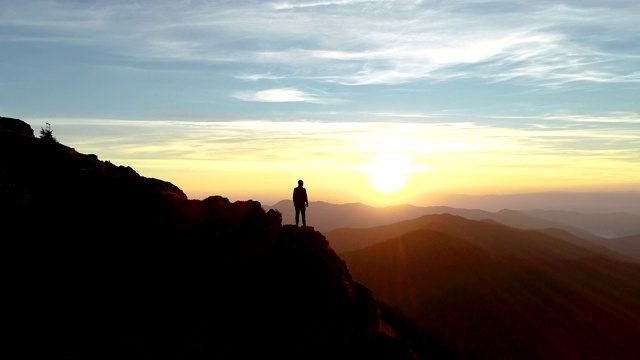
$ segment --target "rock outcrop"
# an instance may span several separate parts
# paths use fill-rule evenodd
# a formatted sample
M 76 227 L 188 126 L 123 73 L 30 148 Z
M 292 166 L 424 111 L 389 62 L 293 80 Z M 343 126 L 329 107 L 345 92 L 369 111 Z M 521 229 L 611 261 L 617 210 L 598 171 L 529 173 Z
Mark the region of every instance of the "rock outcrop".
M 138 175 L 133 169 L 99 160 L 96 155 L 85 155 L 57 142 L 35 137 L 29 125 L 17 119 L 0 118 L 0 216 L 10 281 L 6 289 L 23 355 L 36 351 L 49 358 L 230 359 L 276 358 L 281 359 L 410 359 L 418 356 L 415 348 L 384 323 L 372 292 L 352 280 L 344 262 L 330 247 L 324 236 L 313 229 L 282 225 L 281 214 L 274 210 L 265 211 L 258 201 L 231 202 L 221 195 L 192 201 L 174 184 Z

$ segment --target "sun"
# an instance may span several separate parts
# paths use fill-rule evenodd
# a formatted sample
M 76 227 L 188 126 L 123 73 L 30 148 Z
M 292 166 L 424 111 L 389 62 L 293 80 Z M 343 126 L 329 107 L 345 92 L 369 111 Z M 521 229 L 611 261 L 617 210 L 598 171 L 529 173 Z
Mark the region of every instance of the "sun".
M 370 174 L 370 183 L 373 188 L 378 191 L 385 193 L 390 193 L 395 192 L 399 190 L 404 187 L 405 181 L 405 176 L 400 174 L 394 174 L 386 172 L 381 171 L 379 172 L 375 172 Z
M 383 155 L 378 155 L 374 157 L 372 162 L 364 167 L 364 171 L 370 175 L 370 184 L 372 188 L 380 192 L 386 193 L 390 193 L 398 191 L 404 187 L 407 174 L 411 172 L 407 158 L 403 156 L 399 156 L 395 154 L 387 154 Z

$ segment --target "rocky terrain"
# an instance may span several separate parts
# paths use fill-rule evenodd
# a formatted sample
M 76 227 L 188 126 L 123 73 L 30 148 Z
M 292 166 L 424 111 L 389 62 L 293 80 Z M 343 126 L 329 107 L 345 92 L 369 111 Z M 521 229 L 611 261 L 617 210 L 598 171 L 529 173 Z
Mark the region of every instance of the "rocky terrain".
M 96 155 L 80 153 L 58 142 L 50 131 L 37 138 L 29 125 L 17 119 L 0 118 L 0 215 L 8 276 L 5 293 L 10 305 L 10 328 L 21 355 L 73 359 L 244 359 L 263 358 L 294 359 L 419 359 L 421 344 L 406 320 L 379 305 L 372 292 L 352 279 L 342 258 L 331 249 L 323 235 L 311 228 L 283 226 L 280 212 L 264 210 L 258 201 L 231 202 L 223 196 L 212 196 L 202 200 L 191 200 L 174 184 L 138 175 L 132 168 L 101 161 Z

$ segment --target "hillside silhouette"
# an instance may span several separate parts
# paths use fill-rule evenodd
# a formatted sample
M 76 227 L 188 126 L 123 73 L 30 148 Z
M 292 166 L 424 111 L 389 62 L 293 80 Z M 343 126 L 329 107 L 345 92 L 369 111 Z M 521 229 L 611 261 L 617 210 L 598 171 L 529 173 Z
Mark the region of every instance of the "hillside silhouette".
M 497 359 L 636 359 L 640 353 L 636 343 L 640 328 L 640 263 L 626 261 L 600 249 L 586 248 L 565 240 L 571 234 L 516 229 L 491 221 L 475 221 L 448 214 L 426 216 L 410 221 L 368 229 L 345 229 L 344 237 L 360 241 L 372 241 L 372 245 L 340 253 L 347 263 L 353 278 L 370 288 L 382 300 L 401 309 L 418 322 L 423 333 L 432 334 L 462 358 Z
M 30 126 L 18 119 L 0 118 L 0 215 L 8 274 L 5 295 L 11 340 L 20 358 L 110 359 L 420 359 L 423 344 L 410 319 L 378 302 L 370 290 L 353 280 L 342 258 L 338 256 L 321 233 L 308 228 L 283 225 L 280 212 L 265 210 L 258 201 L 231 201 L 219 195 L 192 201 L 174 184 L 138 175 L 132 168 L 105 162 L 59 143 L 54 136 L 36 138 Z
M 333 249 L 339 253 L 361 249 L 386 240 L 397 237 L 410 231 L 438 226 L 442 221 L 442 215 L 453 215 L 446 213 L 445 214 L 427 215 L 413 219 L 401 221 L 393 224 L 379 226 L 368 228 L 341 228 L 325 232 L 325 236 L 329 241 Z M 627 262 L 639 262 L 634 253 L 627 254 L 625 246 L 629 248 L 638 244 L 632 242 L 636 237 L 631 237 L 630 240 L 619 247 L 619 251 L 615 251 L 599 242 L 594 242 L 587 240 L 561 229 L 555 228 L 544 228 L 536 231 L 546 234 L 563 241 L 591 251 L 598 254 Z M 498 224 L 502 224 L 492 219 L 485 219 L 480 222 Z M 617 239 L 607 239 L 607 242 L 611 241 L 617 243 Z M 460 229 L 452 229 L 449 231 L 460 231 Z

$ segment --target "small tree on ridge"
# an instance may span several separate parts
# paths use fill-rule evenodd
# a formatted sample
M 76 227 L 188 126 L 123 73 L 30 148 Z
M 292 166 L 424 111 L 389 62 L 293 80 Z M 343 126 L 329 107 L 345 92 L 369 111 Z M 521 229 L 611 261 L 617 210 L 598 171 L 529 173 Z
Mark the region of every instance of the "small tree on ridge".
M 47 125 L 43 128 L 41 128 L 40 133 L 40 139 L 50 142 L 59 143 L 53 134 L 50 123 L 44 123 Z

